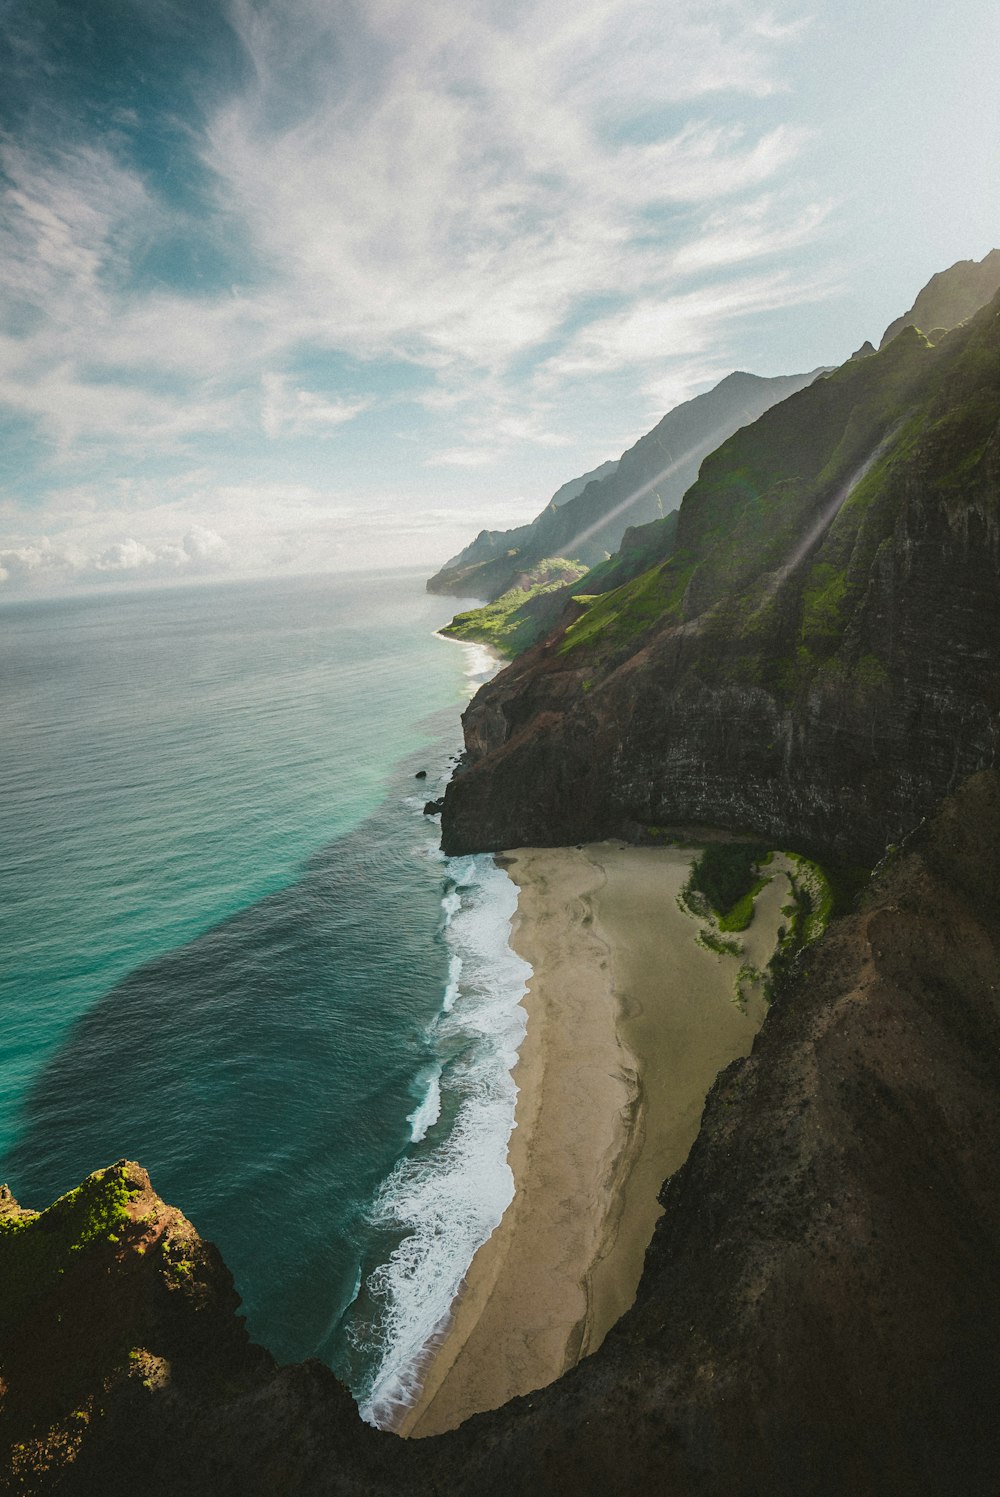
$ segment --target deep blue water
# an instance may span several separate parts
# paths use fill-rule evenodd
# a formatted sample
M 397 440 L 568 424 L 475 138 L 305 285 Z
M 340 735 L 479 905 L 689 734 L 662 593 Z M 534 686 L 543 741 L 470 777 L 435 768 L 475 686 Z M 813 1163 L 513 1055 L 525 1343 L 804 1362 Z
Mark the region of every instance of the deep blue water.
M 283 1360 L 319 1354 L 348 1378 L 371 1417 L 383 1418 L 411 1387 L 420 1349 L 446 1309 L 475 1247 L 494 1225 L 510 1194 L 505 1155 L 515 1093 L 508 1073 L 520 1038 L 523 967 L 506 947 L 513 888 L 488 858 L 444 860 L 422 802 L 440 791 L 460 742 L 459 712 L 482 658 L 432 635 L 452 609 L 424 593 L 421 577 L 399 573 L 250 584 L 14 606 L 0 610 L 0 785 L 0 901 L 5 927 L 0 958 L 0 1171 L 25 1205 L 43 1206 L 93 1169 L 122 1156 L 140 1159 L 159 1190 L 220 1247 L 236 1278 L 252 1334 Z

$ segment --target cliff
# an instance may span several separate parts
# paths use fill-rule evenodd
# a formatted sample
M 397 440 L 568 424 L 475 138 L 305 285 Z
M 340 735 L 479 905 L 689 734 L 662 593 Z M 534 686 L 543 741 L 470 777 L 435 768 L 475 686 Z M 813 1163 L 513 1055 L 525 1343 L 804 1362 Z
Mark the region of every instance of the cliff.
M 381 1473 L 390 1491 L 398 1442 L 385 1441 L 361 1423 L 350 1396 L 318 1361 L 279 1370 L 270 1354 L 248 1340 L 231 1275 L 214 1246 L 201 1240 L 191 1222 L 155 1194 L 144 1168 L 124 1160 L 97 1172 L 41 1213 L 21 1209 L 5 1186 L 0 1196 L 0 1490 L 20 1493 L 62 1492 L 92 1494 L 283 1492 L 300 1489 L 285 1482 L 292 1469 L 308 1491 L 322 1492 L 325 1463 L 336 1448 L 341 1477 L 354 1484 L 332 1490 L 361 1491 L 366 1480 Z M 311 1417 L 321 1432 L 310 1438 Z
M 473 595 L 491 601 L 514 586 L 522 573 L 550 557 L 564 557 L 593 567 L 618 548 L 628 527 L 646 524 L 672 512 L 696 475 L 700 461 L 726 437 L 814 379 L 818 371 L 769 379 L 742 372 L 732 373 L 710 391 L 680 405 L 666 415 L 615 463 L 604 465 L 612 471 L 596 470 L 569 499 L 561 500 L 562 490 L 530 525 L 507 531 L 484 532 L 467 548 L 452 559 L 426 584 L 431 592 Z
M 969 773 L 996 761 L 1000 719 L 1000 298 L 966 324 L 932 342 L 910 327 L 879 352 L 818 379 L 736 434 L 709 457 L 682 502 L 671 554 L 611 590 L 577 604 L 554 632 L 484 687 L 465 712 L 466 762 L 447 789 L 442 820 L 443 846 L 450 853 L 531 844 L 560 844 L 653 826 L 705 823 L 749 830 L 840 862 L 871 865 Z
M 300 1496 L 615 1497 L 648 1490 L 690 1497 L 986 1497 L 996 1491 L 1000 1454 L 993 1395 L 1000 1379 L 1000 1203 L 996 1191 L 1000 1143 L 1000 777 L 989 771 L 971 780 L 880 869 L 858 910 L 831 925 L 780 991 L 749 1058 L 727 1068 L 709 1095 L 699 1136 L 684 1167 L 668 1181 L 636 1302 L 596 1353 L 555 1384 L 437 1439 L 408 1443 L 367 1429 L 330 1373 L 315 1363 L 280 1369 L 245 1337 L 230 1279 L 216 1252 L 151 1191 L 143 1170 L 121 1162 L 39 1216 L 21 1214 L 8 1195 L 0 1206 L 0 1275 L 5 1288 L 0 1338 L 7 1490 L 46 1494 L 188 1493 L 190 1497 Z

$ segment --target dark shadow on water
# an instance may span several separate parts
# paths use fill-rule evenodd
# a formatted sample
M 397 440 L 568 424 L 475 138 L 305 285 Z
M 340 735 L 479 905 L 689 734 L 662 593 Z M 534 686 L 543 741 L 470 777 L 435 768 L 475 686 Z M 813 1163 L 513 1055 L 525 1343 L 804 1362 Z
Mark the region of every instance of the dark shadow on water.
M 415 1062 L 442 997 L 448 962 L 440 933 L 442 870 L 426 853 L 433 836 L 403 799 L 412 790 L 413 765 L 399 772 L 389 800 L 362 825 L 310 860 L 300 880 L 129 975 L 77 1022 L 59 1051 L 40 1073 L 24 1105 L 21 1133 L 0 1168 L 22 1203 L 41 1208 L 99 1166 L 125 1155 L 145 1164 L 160 1195 L 189 1215 L 203 1236 L 218 1243 L 244 1297 L 251 1333 L 284 1361 L 313 1354 L 354 1293 L 363 1241 L 361 1210 L 408 1143 Z M 445 762 L 441 746 L 419 764 Z

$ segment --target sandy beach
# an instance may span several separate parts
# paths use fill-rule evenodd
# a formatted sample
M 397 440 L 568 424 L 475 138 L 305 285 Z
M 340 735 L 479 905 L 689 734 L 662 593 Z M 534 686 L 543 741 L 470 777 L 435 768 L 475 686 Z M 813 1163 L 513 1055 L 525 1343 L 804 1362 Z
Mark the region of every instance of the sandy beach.
M 759 996 L 742 1008 L 734 1001 L 734 978 L 742 958 L 718 955 L 697 944 L 699 925 L 676 904 L 694 853 L 676 848 L 637 848 L 603 842 L 580 849 L 517 849 L 502 860 L 520 889 L 511 944 L 534 968 L 527 998 L 528 1027 L 514 1074 L 519 1092 L 509 1158 L 517 1189 L 504 1219 L 475 1257 L 442 1339 L 428 1359 L 421 1396 L 396 1427 L 398 1433 L 422 1438 L 455 1427 L 470 1415 L 547 1384 L 597 1346 L 633 1299 L 656 1218 L 661 1181 L 684 1161 L 697 1132 L 705 1095 L 716 1074 L 729 1060 L 748 1052 L 765 1008 Z M 776 879 L 747 937 L 748 956 L 767 945 L 779 917 L 784 879 Z

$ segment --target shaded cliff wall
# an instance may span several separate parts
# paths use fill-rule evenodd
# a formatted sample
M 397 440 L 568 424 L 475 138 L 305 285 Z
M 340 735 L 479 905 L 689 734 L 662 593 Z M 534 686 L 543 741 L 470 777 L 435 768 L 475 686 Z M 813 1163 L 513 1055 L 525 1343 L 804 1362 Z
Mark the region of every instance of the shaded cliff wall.
M 1000 312 L 996 304 L 934 346 L 910 328 L 876 356 L 849 364 L 778 405 L 711 455 L 681 507 L 671 558 L 601 598 L 481 689 L 464 716 L 468 759 L 446 793 L 442 824 L 446 852 L 566 842 L 647 826 L 702 822 L 756 831 L 842 861 L 872 863 L 970 772 L 996 761 L 1000 730 Z
M 1000 1143 L 1000 779 L 989 771 L 975 779 L 883 869 L 857 912 L 833 923 L 776 1000 L 749 1058 L 727 1067 L 712 1090 L 690 1159 L 661 1192 L 665 1209 L 647 1254 L 637 1300 L 596 1354 L 547 1390 L 471 1422 L 439 1445 L 447 1476 L 481 1493 L 612 1494 L 659 1492 L 676 1497 L 988 1497 L 1000 1481 L 1000 1435 L 992 1405 L 1000 1369 L 999 1200 L 994 1188 Z

